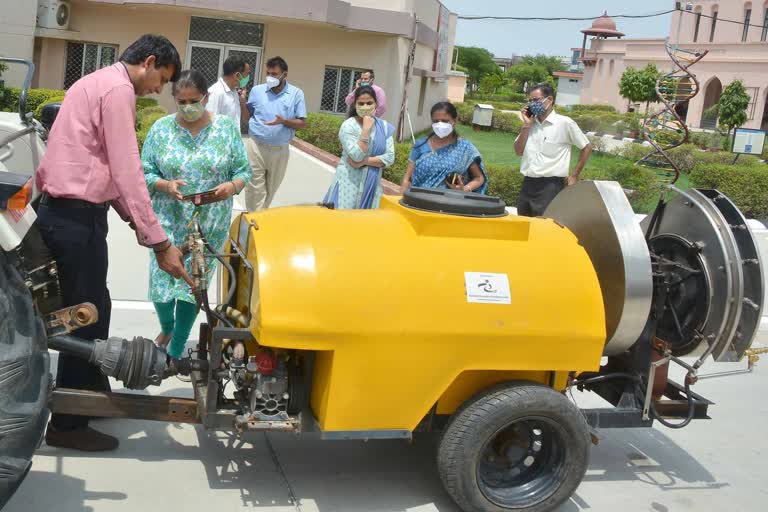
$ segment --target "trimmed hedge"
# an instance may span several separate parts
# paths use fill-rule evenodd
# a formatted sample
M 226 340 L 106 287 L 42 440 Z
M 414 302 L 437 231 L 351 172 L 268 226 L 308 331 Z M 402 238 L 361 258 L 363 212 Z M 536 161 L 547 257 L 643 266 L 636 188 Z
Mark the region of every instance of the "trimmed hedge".
M 650 213 L 644 209 L 649 202 L 659 195 L 660 187 L 656 173 L 647 168 L 635 165 L 628 161 L 618 161 L 608 163 L 600 168 L 586 168 L 582 173 L 581 178 L 587 180 L 598 180 L 617 181 L 628 194 L 629 201 L 636 213 Z
M 331 114 L 321 113 L 309 113 L 306 119 L 306 124 L 304 128 L 297 131 L 296 136 L 301 139 L 329 153 L 340 156 L 342 152 L 342 149 L 338 134 L 342 123 L 344 122 L 345 118 Z
M 41 104 L 47 103 L 53 98 L 63 98 L 65 94 L 65 90 L 49 89 L 30 89 L 27 95 L 26 112 L 35 112 Z M 18 112 L 21 89 L 16 87 L 6 88 L 3 103 L 0 107 L 0 110 L 8 112 Z
M 731 165 L 735 156 L 731 153 L 721 151 L 715 152 L 708 152 L 699 150 L 694 144 L 685 144 L 668 151 L 670 158 L 679 166 L 681 173 L 686 174 L 701 166 L 716 165 Z M 615 155 L 626 159 L 632 162 L 636 162 L 646 155 L 654 151 L 653 147 L 637 144 L 627 144 L 627 145 L 612 152 Z M 738 165 L 751 165 L 759 163 L 759 158 L 751 155 L 741 155 L 738 161 Z
M 488 186 L 486 191 L 486 195 L 498 197 L 504 200 L 507 206 L 515 207 L 522 187 L 523 176 L 520 172 L 519 165 L 508 166 L 486 163 L 485 168 L 486 174 L 488 178 Z
M 606 112 L 617 113 L 616 109 L 612 106 L 608 105 L 597 105 L 577 104 L 573 104 L 575 105 L 570 105 L 569 110 L 573 112 L 582 112 L 589 111 L 602 112 Z
M 527 95 L 523 93 L 513 93 L 509 94 L 473 94 L 467 95 L 467 99 L 485 102 L 514 102 L 525 103 L 527 100 Z
M 458 116 L 458 121 L 460 124 L 471 125 L 474 111 L 474 103 L 465 102 L 463 103 L 457 103 L 453 105 L 457 108 Z
M 64 99 L 64 95 L 60 96 L 56 96 L 49 98 L 44 102 L 41 103 L 35 110 L 33 115 L 35 119 L 40 120 L 42 116 L 42 111 L 45 106 L 52 103 L 61 103 Z
M 519 118 L 517 114 L 498 111 L 494 111 L 492 119 L 492 129 L 507 133 L 517 134 L 521 131 L 523 124 L 522 120 Z
M 163 107 L 160 106 L 155 102 L 154 106 L 147 106 L 149 107 L 137 111 L 137 127 L 136 134 L 140 153 L 141 151 L 145 140 L 152 125 L 159 119 L 168 115 L 168 111 Z
M 698 166 L 690 174 L 691 185 L 697 188 L 717 189 L 733 201 L 747 218 L 764 219 L 768 217 L 768 164 L 748 164 L 730 165 L 710 164 Z

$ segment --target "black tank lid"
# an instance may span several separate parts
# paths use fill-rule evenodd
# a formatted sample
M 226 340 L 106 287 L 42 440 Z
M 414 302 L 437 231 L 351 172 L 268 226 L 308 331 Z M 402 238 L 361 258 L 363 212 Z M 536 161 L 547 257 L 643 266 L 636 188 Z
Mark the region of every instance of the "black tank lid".
M 497 197 L 492 197 L 470 192 L 465 192 L 449 189 L 439 189 L 413 187 L 405 192 L 400 202 L 403 206 L 417 210 L 471 217 L 502 217 L 507 215 L 506 206 L 503 200 Z

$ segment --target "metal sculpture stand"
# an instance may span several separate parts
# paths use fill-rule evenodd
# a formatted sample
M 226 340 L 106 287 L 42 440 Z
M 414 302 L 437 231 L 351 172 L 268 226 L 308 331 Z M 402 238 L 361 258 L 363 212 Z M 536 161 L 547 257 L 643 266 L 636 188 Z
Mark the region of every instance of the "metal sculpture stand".
M 637 164 L 653 168 L 666 170 L 666 177 L 671 179 L 668 184 L 674 184 L 680 176 L 680 168 L 669 156 L 668 151 L 688 142 L 689 136 L 689 130 L 685 122 L 676 110 L 678 106 L 690 100 L 699 93 L 700 85 L 696 77 L 689 69 L 706 55 L 709 51 L 689 50 L 681 48 L 677 45 L 672 46 L 667 41 L 666 50 L 676 69 L 658 79 L 656 86 L 656 90 L 659 100 L 665 106 L 662 110 L 647 119 L 643 126 L 643 138 L 649 142 L 655 150 L 637 162 Z

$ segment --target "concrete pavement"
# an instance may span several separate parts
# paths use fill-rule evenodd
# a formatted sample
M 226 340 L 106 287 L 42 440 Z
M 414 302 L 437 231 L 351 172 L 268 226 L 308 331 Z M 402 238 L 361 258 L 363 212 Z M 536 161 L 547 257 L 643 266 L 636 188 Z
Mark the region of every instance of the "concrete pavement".
M 208 433 L 198 426 L 129 420 L 96 420 L 93 426 L 120 438 L 121 446 L 115 453 L 93 455 L 43 446 L 36 455 L 31 473 L 4 512 L 91 512 L 136 511 L 237 512 L 252 510 L 274 512 L 459 512 L 442 489 L 435 467 L 436 436 L 418 435 L 412 444 L 402 441 L 321 441 L 317 438 L 275 434 L 250 434 L 240 439 L 223 433 Z M 558 512 L 600 511 L 657 512 L 734 510 L 741 511 L 764 510 L 768 494 L 764 481 L 768 451 L 768 407 L 763 397 L 768 388 L 768 366 L 762 365 L 753 374 L 699 382 L 694 390 L 717 403 L 710 410 L 712 421 L 699 421 L 680 431 L 663 428 L 601 431 L 601 444 L 592 448 L 589 470 L 578 492 Z M 117 311 L 115 335 L 154 323 L 151 313 Z M 191 397 L 190 385 L 173 379 L 150 393 Z M 575 393 L 581 406 L 600 406 L 594 395 Z M 708 371 L 735 368 L 736 364 L 709 365 Z

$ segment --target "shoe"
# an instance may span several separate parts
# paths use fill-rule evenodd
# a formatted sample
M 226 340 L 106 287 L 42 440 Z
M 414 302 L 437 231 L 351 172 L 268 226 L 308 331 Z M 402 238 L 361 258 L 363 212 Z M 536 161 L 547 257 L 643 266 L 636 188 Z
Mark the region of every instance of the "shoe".
M 47 445 L 62 448 L 67 448 L 91 452 L 111 451 L 117 449 L 119 442 L 115 437 L 102 433 L 91 428 L 78 429 L 69 431 L 59 431 L 55 429 L 49 424 L 45 438 Z

